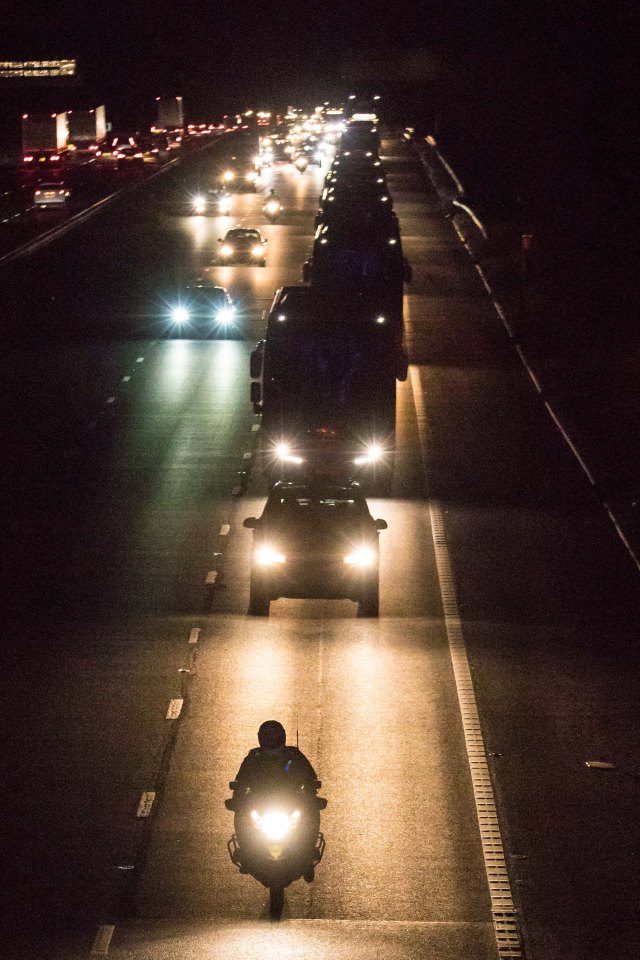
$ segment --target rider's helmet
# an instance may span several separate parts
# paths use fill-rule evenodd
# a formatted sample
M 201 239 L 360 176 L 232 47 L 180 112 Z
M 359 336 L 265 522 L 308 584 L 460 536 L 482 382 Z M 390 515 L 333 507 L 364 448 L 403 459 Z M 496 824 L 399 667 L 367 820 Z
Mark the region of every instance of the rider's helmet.
M 258 739 L 260 748 L 270 750 L 285 746 L 286 742 L 286 733 L 282 724 L 275 720 L 268 720 L 262 723 L 258 731 Z

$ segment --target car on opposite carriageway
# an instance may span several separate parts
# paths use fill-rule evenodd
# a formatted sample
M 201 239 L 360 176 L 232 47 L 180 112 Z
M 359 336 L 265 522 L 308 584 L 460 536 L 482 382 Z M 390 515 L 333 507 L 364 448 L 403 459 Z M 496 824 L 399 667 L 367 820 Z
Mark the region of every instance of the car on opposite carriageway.
M 221 286 L 208 284 L 203 280 L 186 287 L 183 291 L 169 302 L 166 309 L 170 335 L 180 338 L 211 337 L 226 339 L 237 335 L 239 315 L 236 306 L 225 288 Z
M 219 239 L 220 246 L 215 259 L 217 264 L 233 264 L 240 263 L 255 264 L 264 267 L 266 263 L 266 245 L 267 241 L 256 228 L 247 228 L 237 227 L 227 231 L 224 238 Z

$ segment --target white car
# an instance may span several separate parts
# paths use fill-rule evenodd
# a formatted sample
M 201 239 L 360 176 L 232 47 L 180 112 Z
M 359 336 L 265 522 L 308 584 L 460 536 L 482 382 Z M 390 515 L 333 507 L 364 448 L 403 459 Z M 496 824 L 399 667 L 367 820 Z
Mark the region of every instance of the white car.
M 39 183 L 34 194 L 34 204 L 38 207 L 61 207 L 65 205 L 70 195 L 70 190 L 61 182 L 54 182 L 50 183 Z

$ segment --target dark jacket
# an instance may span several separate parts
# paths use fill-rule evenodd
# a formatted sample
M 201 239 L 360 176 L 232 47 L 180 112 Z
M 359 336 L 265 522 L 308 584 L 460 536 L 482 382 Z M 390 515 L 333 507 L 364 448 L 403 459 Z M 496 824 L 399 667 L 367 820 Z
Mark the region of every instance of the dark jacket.
M 285 746 L 275 757 L 267 755 L 260 747 L 252 749 L 244 759 L 236 776 L 236 780 L 240 789 L 262 784 L 266 785 L 283 783 L 286 779 L 298 785 L 317 780 L 316 772 L 307 758 L 297 747 Z

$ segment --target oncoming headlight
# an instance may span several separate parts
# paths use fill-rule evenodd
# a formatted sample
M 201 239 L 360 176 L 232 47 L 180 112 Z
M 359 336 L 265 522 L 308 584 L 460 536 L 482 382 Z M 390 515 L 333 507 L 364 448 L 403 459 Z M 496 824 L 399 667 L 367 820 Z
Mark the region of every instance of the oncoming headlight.
M 220 322 L 226 324 L 232 322 L 234 318 L 235 311 L 233 307 L 227 306 L 219 309 L 216 315 L 216 319 Z
M 257 258 L 261 258 L 263 255 L 263 249 L 262 245 L 256 244 L 252 249 L 252 253 L 253 257 Z
M 374 464 L 379 462 L 384 456 L 384 450 L 377 444 L 371 444 L 366 448 L 365 452 L 354 460 L 354 464 L 357 465 Z
M 344 563 L 349 566 L 360 567 L 370 567 L 376 564 L 376 553 L 371 547 L 361 546 L 344 557 Z
M 286 562 L 286 556 L 270 545 L 261 545 L 255 550 L 254 557 L 255 562 L 262 566 L 269 566 L 283 564 Z
M 187 323 L 190 318 L 189 312 L 187 308 L 183 306 L 176 306 L 171 313 L 171 318 L 173 322 L 178 324 Z
M 251 818 L 255 827 L 263 833 L 270 841 L 280 841 L 284 839 L 290 831 L 298 825 L 301 814 L 299 810 L 295 810 L 290 814 L 283 810 L 277 809 L 268 810 L 261 816 L 256 809 L 251 811 Z
M 233 247 L 228 244 L 224 244 L 220 249 L 221 255 L 227 257 L 233 255 L 234 251 Z

